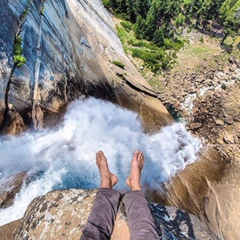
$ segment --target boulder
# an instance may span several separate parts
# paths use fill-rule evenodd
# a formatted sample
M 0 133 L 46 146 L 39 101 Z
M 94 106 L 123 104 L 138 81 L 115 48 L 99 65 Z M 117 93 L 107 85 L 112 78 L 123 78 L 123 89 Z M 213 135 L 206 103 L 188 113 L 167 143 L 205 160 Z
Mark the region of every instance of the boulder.
M 26 211 L 21 223 L 15 233 L 15 240 L 25 239 L 40 240 L 47 239 L 51 240 L 60 239 L 58 240 L 65 239 L 78 240 L 81 235 L 81 231 L 84 227 L 92 207 L 97 190 L 91 190 L 69 189 L 71 190 L 58 191 L 54 191 L 33 200 Z M 164 206 L 159 204 L 149 203 L 149 206 L 151 211 L 160 235 L 165 239 L 216 239 L 196 217 L 184 211 L 171 207 Z M 123 205 L 121 204 L 117 217 L 113 234 L 111 239 L 116 240 L 129 239 L 130 236 Z

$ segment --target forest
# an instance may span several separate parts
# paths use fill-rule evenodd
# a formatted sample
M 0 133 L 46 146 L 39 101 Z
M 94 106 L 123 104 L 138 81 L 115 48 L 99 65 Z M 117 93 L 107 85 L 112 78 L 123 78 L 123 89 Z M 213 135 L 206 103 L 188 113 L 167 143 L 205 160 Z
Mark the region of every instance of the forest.
M 219 27 L 224 35 L 223 40 L 229 35 L 235 36 L 239 34 L 240 20 L 240 0 L 161 0 L 103 0 L 104 4 L 108 9 L 112 9 L 119 16 L 135 24 L 135 28 L 134 30 L 137 38 L 151 40 L 159 45 L 163 44 L 163 37 L 173 37 L 173 30 L 181 26 L 189 26 L 204 29 L 214 28 Z
M 103 0 L 104 6 L 118 18 L 122 19 L 121 27 L 117 26 L 118 34 L 124 46 L 125 52 L 130 54 L 134 57 L 142 59 L 145 65 L 154 73 L 172 68 L 176 61 L 176 52 L 183 47 L 188 40 L 182 37 L 182 31 L 186 30 L 190 32 L 194 29 L 214 37 L 218 37 L 221 44 L 223 45 L 226 38 L 230 35 L 233 40 L 232 42 L 238 38 L 240 25 L 240 0 L 150 0 Z

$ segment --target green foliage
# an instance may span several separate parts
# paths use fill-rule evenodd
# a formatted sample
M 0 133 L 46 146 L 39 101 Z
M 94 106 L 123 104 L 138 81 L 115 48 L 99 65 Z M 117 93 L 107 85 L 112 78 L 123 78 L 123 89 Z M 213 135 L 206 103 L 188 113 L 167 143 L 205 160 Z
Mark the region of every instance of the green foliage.
M 173 64 L 177 56 L 176 52 L 183 47 L 185 41 L 180 38 L 182 32 L 187 28 L 187 32 L 191 32 L 195 27 L 210 28 L 216 23 L 220 24 L 224 27 L 225 39 L 228 35 L 236 38 L 240 24 L 240 0 L 152 0 L 103 0 L 104 4 L 108 6 L 113 10 L 115 15 L 125 20 L 121 23 L 121 27 L 117 26 L 118 34 L 124 46 L 126 52 L 144 61 L 145 66 L 156 72 L 162 69 L 169 69 Z M 199 39 L 203 43 L 203 37 Z
M 144 19 L 140 16 L 137 17 L 137 22 L 136 22 L 134 30 L 136 38 L 141 39 L 145 38 L 146 35 L 145 34 L 147 26 L 146 25 L 145 19 Z
M 16 63 L 17 67 L 19 67 L 23 65 L 26 61 L 26 58 L 20 55 L 14 55 L 14 63 Z
M 111 1 L 109 0 L 102 0 L 104 7 L 108 9 L 111 7 Z
M 159 49 L 159 47 L 150 42 L 143 40 L 139 40 L 129 39 L 127 42 L 128 44 L 133 46 L 136 47 L 144 47 L 151 50 L 155 50 L 158 51 Z
M 20 36 L 16 36 L 15 38 L 14 47 L 14 62 L 17 66 L 18 67 L 22 66 L 26 61 L 26 59 L 23 55 L 22 57 L 22 40 Z
M 125 29 L 118 26 L 116 26 L 116 27 L 118 34 L 119 38 L 120 38 L 122 43 L 124 44 L 125 42 L 125 38 L 126 40 L 127 33 Z
M 174 49 L 176 51 L 180 50 L 184 45 L 184 41 L 182 41 L 178 39 L 174 39 L 174 40 L 167 38 L 165 38 L 164 41 L 164 46 L 168 49 Z
M 125 28 L 118 26 L 117 27 L 118 33 L 121 40 L 124 46 L 124 48 L 125 52 L 130 53 L 131 53 L 134 58 L 139 58 L 143 60 L 144 61 L 144 65 L 153 72 L 156 73 L 162 70 L 163 69 L 169 69 L 174 61 L 172 55 L 174 56 L 174 54 L 168 54 L 164 49 L 159 47 L 155 44 L 151 42 L 144 40 L 138 40 L 134 37 L 133 30 L 129 32 Z
M 140 16 L 145 19 L 147 15 L 148 11 L 150 7 L 150 2 L 147 0 L 135 0 L 134 3 L 134 12 L 136 16 Z
M 180 14 L 178 15 L 175 22 L 177 28 L 178 27 L 185 25 L 186 18 L 182 13 L 178 13 Z
M 169 41 L 163 41 L 163 38 L 167 38 L 172 40 L 181 33 L 179 27 L 188 25 L 190 32 L 192 27 L 193 28 L 199 27 L 208 29 L 215 25 L 214 23 L 220 24 L 224 29 L 225 36 L 223 42 L 228 35 L 233 36 L 238 36 L 238 31 L 240 24 L 240 15 L 239 11 L 240 7 L 240 0 L 160 0 L 103 0 L 104 4 L 111 7 L 116 15 L 122 19 L 128 20 L 135 24 L 134 29 L 135 36 L 139 39 L 145 39 L 153 42 L 159 46 L 163 46 L 164 42 L 166 42 L 169 49 Z M 131 31 L 127 26 L 123 27 Z M 158 32 L 161 28 L 163 32 Z
M 146 49 L 137 48 L 133 48 L 131 49 L 132 53 L 132 56 L 135 57 L 142 59 L 146 65 L 148 67 L 155 73 L 162 69 L 166 69 L 170 66 L 172 58 L 162 50 L 160 49 L 158 49 L 158 51 L 150 51 Z
M 20 36 L 16 36 L 14 44 L 14 54 L 17 55 L 21 55 L 22 53 L 22 48 L 21 43 L 22 45 L 22 40 Z
M 159 30 L 155 30 L 152 41 L 158 46 L 160 47 L 164 46 L 164 33 L 163 29 L 157 29 Z
M 112 63 L 121 68 L 124 69 L 125 65 L 121 62 L 117 60 L 113 60 Z
M 136 17 L 134 9 L 134 4 L 135 0 L 126 0 L 127 12 L 128 20 L 134 23 L 136 21 Z
M 120 22 L 120 23 L 127 31 L 131 31 L 132 29 L 132 24 L 129 22 Z

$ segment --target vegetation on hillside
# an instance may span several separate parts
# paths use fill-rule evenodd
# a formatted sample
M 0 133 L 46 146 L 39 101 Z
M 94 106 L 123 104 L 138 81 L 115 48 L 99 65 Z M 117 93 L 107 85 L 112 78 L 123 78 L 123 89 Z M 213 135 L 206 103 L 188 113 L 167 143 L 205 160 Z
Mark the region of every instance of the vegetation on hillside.
M 193 0 L 103 0 L 104 5 L 108 8 L 113 10 L 116 15 L 135 24 L 134 32 L 135 32 L 137 38 L 142 39 L 146 39 L 155 42 L 159 47 L 164 45 L 164 38 L 176 39 L 177 28 L 186 25 L 203 29 L 213 27 L 217 24 L 221 29 L 225 36 L 224 36 L 223 41 L 228 35 L 239 36 L 240 22 L 240 0 L 201 0 L 197 1 Z
M 190 31 L 194 28 L 216 35 L 222 36 L 221 44 L 225 41 L 228 36 L 232 36 L 234 41 L 239 34 L 240 22 L 240 0 L 201 0 L 197 1 L 193 0 L 103 0 L 103 4 L 119 18 L 123 20 L 117 30 L 127 53 L 131 53 L 133 57 L 142 59 L 145 66 L 149 68 L 152 72 L 158 72 L 164 69 L 170 69 L 175 62 L 176 52 L 183 47 L 185 40 L 181 36 L 183 29 L 187 27 Z

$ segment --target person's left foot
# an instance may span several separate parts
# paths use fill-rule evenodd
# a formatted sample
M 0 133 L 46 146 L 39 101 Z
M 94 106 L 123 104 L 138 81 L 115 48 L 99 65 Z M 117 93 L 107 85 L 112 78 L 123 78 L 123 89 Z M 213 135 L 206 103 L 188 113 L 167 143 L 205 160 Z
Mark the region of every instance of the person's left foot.
M 109 171 L 107 160 L 103 152 L 102 151 L 98 151 L 96 154 L 96 163 L 99 169 L 101 177 L 101 188 L 111 188 L 118 182 L 118 178 L 113 174 Z

